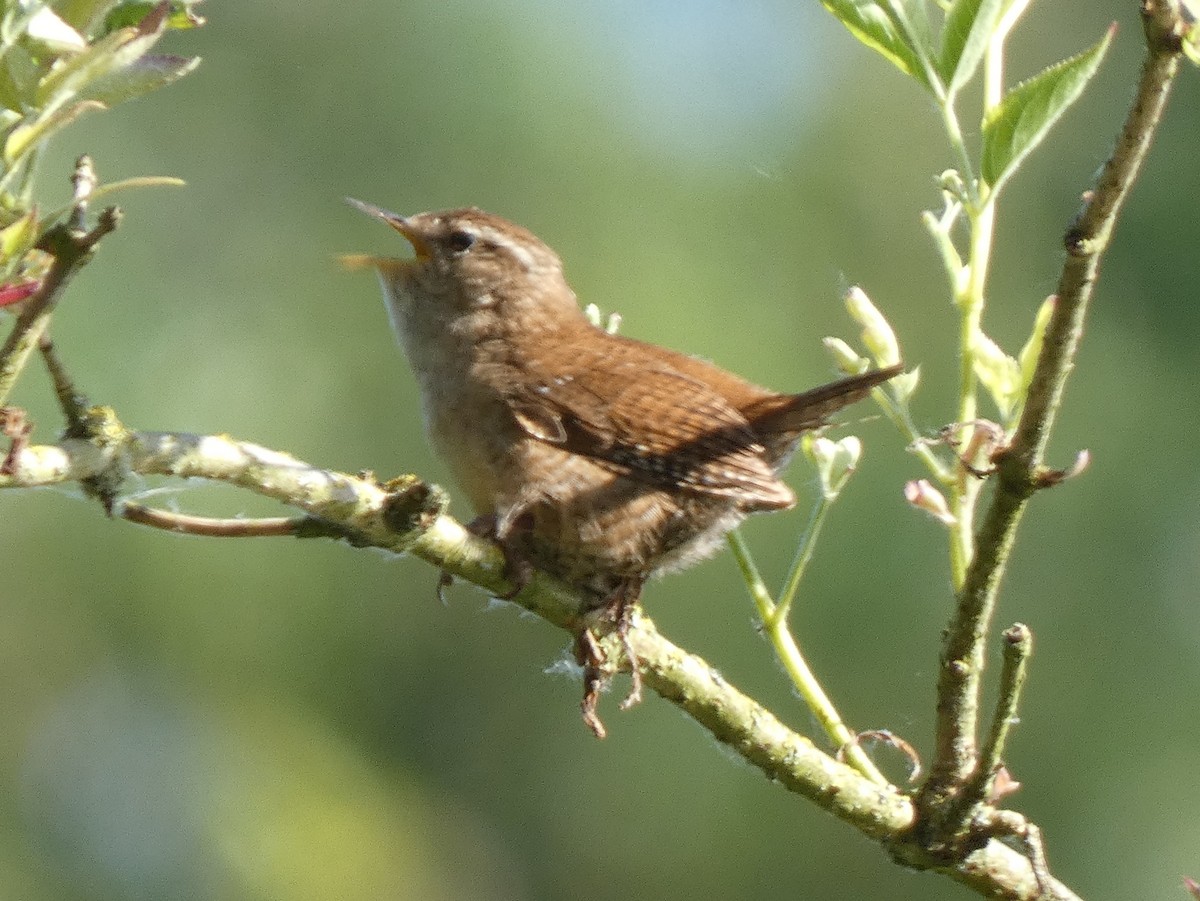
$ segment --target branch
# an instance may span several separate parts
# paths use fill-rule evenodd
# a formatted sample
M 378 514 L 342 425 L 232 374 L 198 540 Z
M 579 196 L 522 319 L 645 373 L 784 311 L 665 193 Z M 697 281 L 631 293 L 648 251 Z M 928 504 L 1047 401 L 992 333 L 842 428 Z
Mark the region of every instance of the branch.
M 53 262 L 40 287 L 24 304 L 11 333 L 0 351 L 0 408 L 4 405 L 30 356 L 45 334 L 56 304 L 72 278 L 92 257 L 99 240 L 120 226 L 121 212 L 114 207 L 103 210 L 93 230 L 85 231 L 82 226 L 88 196 L 96 181 L 90 157 L 79 157 L 73 179 L 76 200 L 70 224 L 61 224 L 49 229 L 38 241 L 35 247 L 53 256 Z
M 408 475 L 382 484 L 343 473 L 319 469 L 281 452 L 222 436 L 132 431 L 119 424 L 111 410 L 93 407 L 88 413 L 94 438 L 68 438 L 57 444 L 18 448 L 10 474 L 0 476 L 0 489 L 87 482 L 115 485 L 130 474 L 206 479 L 231 484 L 280 501 L 308 513 L 310 527 L 296 534 L 335 537 L 352 544 L 411 554 L 497 594 L 508 592 L 502 554 L 492 544 L 475 537 L 446 513 L 443 492 Z M 953 861 L 930 853 L 913 841 L 914 807 L 910 798 L 893 787 L 876 784 L 787 727 L 775 715 L 731 685 L 702 658 L 684 651 L 662 635 L 647 616 L 636 615 L 628 637 L 640 662 L 644 684 L 675 705 L 772 780 L 805 797 L 883 845 L 905 866 L 938 870 L 988 896 L 1016 899 L 1038 898 L 1038 880 L 1025 857 L 997 840 L 983 840 L 971 854 Z M 581 598 L 565 586 L 537 572 L 514 602 L 561 628 L 576 630 L 580 623 Z M 601 637 L 609 660 L 624 660 L 617 635 Z M 1070 899 L 1076 897 L 1054 881 L 1057 893 L 1047 897 Z
M 125 502 L 121 508 L 121 516 L 129 521 L 167 531 L 206 537 L 264 537 L 301 536 L 310 520 L 306 517 L 280 517 L 259 519 L 226 518 L 218 519 L 182 514 L 144 506 L 133 502 Z
M 1061 475 L 1042 466 L 1046 447 L 1078 349 L 1089 301 L 1119 212 L 1132 187 L 1149 148 L 1178 68 L 1186 25 L 1175 0 L 1144 0 L 1142 11 L 1148 50 L 1137 92 L 1114 151 L 1078 219 L 1064 236 L 1067 254 L 1057 290 L 1056 300 L 1020 422 L 1008 448 L 997 459 L 997 482 L 994 495 L 976 535 L 977 552 L 967 572 L 943 646 L 939 671 L 935 751 L 929 779 L 918 797 L 924 828 L 949 833 L 963 825 L 961 820 L 945 823 L 947 810 L 954 819 L 968 814 L 952 802 L 957 792 L 972 779 L 977 766 L 976 735 L 985 639 L 990 629 L 998 590 L 1022 513 L 1033 492 L 1061 481 Z
M 1025 678 L 1029 657 L 1032 651 L 1032 634 L 1027 626 L 1017 623 L 1003 633 L 1003 663 L 999 683 L 1000 687 L 990 733 L 982 751 L 980 764 L 975 775 L 974 784 L 966 793 L 968 803 L 973 806 L 993 796 L 1004 753 L 1009 731 L 1018 720 L 1019 701 Z

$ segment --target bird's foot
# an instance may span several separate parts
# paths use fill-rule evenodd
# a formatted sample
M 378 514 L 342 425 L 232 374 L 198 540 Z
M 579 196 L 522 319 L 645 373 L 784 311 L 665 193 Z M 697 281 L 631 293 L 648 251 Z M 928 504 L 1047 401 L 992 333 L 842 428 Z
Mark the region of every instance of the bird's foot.
M 507 592 L 495 595 L 501 600 L 509 601 L 516 597 L 532 580 L 534 568 L 527 558 L 516 548 L 514 538 L 532 527 L 532 521 L 526 516 L 517 517 L 503 536 L 499 534 L 497 517 L 495 513 L 480 514 L 464 526 L 472 535 L 495 542 L 504 557 L 503 577 L 514 586 Z M 445 604 L 444 590 L 453 584 L 453 575 L 442 569 L 437 586 L 438 600 Z
M 442 606 L 449 606 L 445 594 L 446 589 L 452 586 L 454 582 L 454 577 L 448 570 L 441 570 L 436 585 L 436 595 L 439 602 Z
M 581 713 L 584 724 L 599 740 L 606 736 L 606 730 L 597 712 L 600 691 L 604 681 L 603 668 L 606 658 L 591 629 L 584 627 L 575 637 L 574 652 L 577 662 L 583 667 L 583 698 L 581 702 Z
M 629 637 L 634 610 L 640 597 L 643 579 L 626 579 L 610 596 L 606 604 L 605 611 L 615 624 L 615 633 L 622 646 L 630 670 L 631 682 L 630 691 L 619 706 L 621 710 L 627 710 L 642 702 L 642 680 L 640 670 L 640 661 Z
M 642 680 L 640 670 L 640 661 L 629 636 L 632 625 L 633 613 L 640 595 L 643 581 L 639 579 L 629 579 L 622 582 L 605 600 L 598 612 L 602 618 L 612 624 L 613 630 L 621 644 L 631 674 L 631 689 L 619 706 L 626 711 L 642 701 Z M 591 627 L 584 627 L 577 633 L 574 650 L 576 659 L 583 669 L 583 698 L 581 702 L 581 712 L 585 725 L 599 738 L 605 737 L 606 731 L 597 713 L 599 695 L 604 683 L 606 657 Z

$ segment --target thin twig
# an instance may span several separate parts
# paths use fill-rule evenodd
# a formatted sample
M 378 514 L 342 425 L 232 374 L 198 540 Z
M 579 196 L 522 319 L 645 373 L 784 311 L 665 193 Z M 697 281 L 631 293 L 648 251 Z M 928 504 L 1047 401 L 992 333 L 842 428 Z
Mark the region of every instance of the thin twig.
M 213 518 L 177 513 L 126 501 L 120 508 L 120 515 L 129 521 L 167 531 L 207 537 L 275 537 L 294 536 L 303 530 L 309 521 L 309 517 L 278 517 L 247 519 L 229 518 Z
M 783 606 L 773 599 L 739 531 L 735 529 L 727 535 L 727 542 L 742 573 L 757 609 L 762 627 L 778 658 L 811 714 L 818 722 L 836 749 L 840 759 L 844 758 L 862 774 L 880 785 L 888 785 L 887 781 L 844 722 L 811 668 L 790 631 Z
M 38 345 L 51 378 L 60 407 L 69 426 L 74 426 L 84 418 L 89 404 L 87 398 L 76 389 L 75 385 L 49 336 L 43 335 L 40 339 Z
M 26 301 L 8 338 L 0 351 L 0 406 L 4 405 L 33 351 L 46 333 L 55 306 L 72 278 L 91 258 L 99 241 L 118 227 L 122 215 L 114 206 L 101 212 L 96 227 L 85 233 L 61 224 L 49 229 L 35 245 L 55 258 L 39 290 Z
M 971 788 L 964 792 L 964 804 L 970 806 L 994 800 L 992 789 L 1004 755 L 1009 732 L 1018 719 L 1019 705 L 1033 643 L 1032 633 L 1026 625 L 1018 623 L 1005 630 L 1003 637 L 1003 652 L 999 691 L 990 731 L 981 751 L 979 765 Z

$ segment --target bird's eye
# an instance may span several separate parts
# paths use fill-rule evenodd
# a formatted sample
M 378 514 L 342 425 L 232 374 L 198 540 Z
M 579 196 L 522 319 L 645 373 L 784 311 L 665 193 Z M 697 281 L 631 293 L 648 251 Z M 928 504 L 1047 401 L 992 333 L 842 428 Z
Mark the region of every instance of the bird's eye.
M 450 233 L 447 237 L 447 245 L 452 252 L 461 253 L 466 251 L 472 247 L 476 241 L 476 236 L 468 231 L 462 230 L 457 230 Z

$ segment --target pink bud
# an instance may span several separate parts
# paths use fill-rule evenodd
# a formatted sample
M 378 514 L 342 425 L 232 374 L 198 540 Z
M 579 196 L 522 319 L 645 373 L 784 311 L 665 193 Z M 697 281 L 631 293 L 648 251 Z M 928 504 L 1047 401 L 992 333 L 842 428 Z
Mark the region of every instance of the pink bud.
M 929 514 L 939 521 L 946 525 L 955 525 L 956 519 L 949 509 L 948 505 L 943 495 L 926 478 L 907 482 L 904 489 L 905 498 L 911 505 Z
M 40 289 L 42 282 L 38 280 L 29 280 L 29 281 L 0 285 L 0 307 L 10 306 L 26 299 L 33 295 Z

